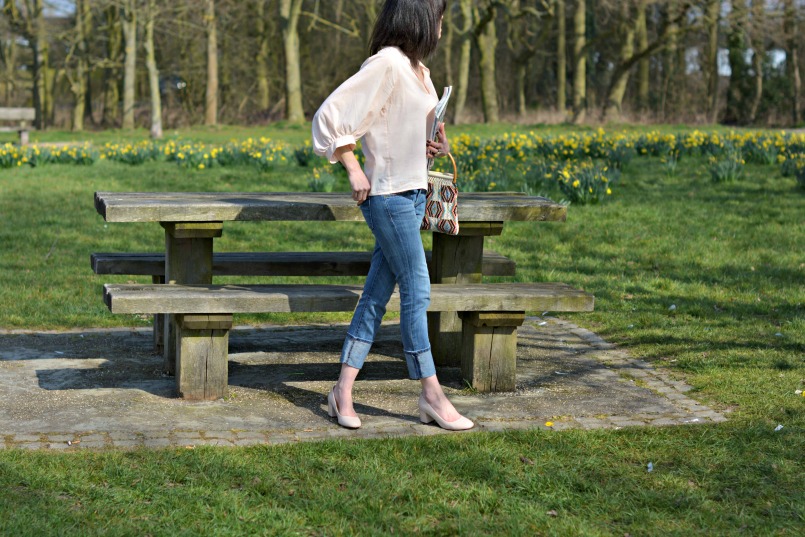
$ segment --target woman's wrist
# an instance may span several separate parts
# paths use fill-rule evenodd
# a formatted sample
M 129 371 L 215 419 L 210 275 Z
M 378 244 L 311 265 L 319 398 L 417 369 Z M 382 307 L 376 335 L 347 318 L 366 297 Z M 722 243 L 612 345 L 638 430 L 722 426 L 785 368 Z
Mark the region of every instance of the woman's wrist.
M 353 148 L 350 146 L 343 146 L 336 149 L 334 156 L 344 166 L 348 173 L 352 173 L 361 169 L 360 164 L 353 152 Z

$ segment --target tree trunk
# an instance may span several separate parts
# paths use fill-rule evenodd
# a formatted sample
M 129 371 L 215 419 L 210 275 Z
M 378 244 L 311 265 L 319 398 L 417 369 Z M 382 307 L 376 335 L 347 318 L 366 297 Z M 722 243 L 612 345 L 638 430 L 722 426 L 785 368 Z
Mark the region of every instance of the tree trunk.
M 638 62 L 638 86 L 637 107 L 639 111 L 645 112 L 649 109 L 650 86 L 650 58 L 646 57 Z M 648 37 L 646 17 L 647 0 L 638 0 L 636 8 L 637 12 L 635 20 L 635 35 L 637 42 L 637 50 L 645 50 L 648 46 Z
M 615 69 L 608 91 L 603 116 L 603 121 L 620 121 L 622 117 L 622 105 L 627 85 L 630 69 Z M 619 57 L 620 66 L 625 64 L 634 56 L 634 42 L 635 28 L 632 22 L 629 2 L 622 2 L 621 9 L 618 34 L 621 42 Z
M 452 15 L 452 12 L 449 8 L 445 14 L 445 19 L 443 23 L 443 33 L 440 46 L 440 50 L 444 52 L 444 61 L 445 67 L 444 71 L 446 84 L 448 86 L 453 86 L 452 55 L 452 47 L 455 33 Z
M 218 103 L 218 57 L 217 28 L 215 10 L 215 0 L 206 0 L 205 26 L 207 41 L 207 70 L 205 100 L 205 125 L 210 126 L 217 125 Z
M 14 100 L 16 85 L 17 53 L 17 39 L 9 39 L 7 47 L 4 51 L 4 63 L 5 67 L 4 84 L 4 102 L 5 106 L 12 106 Z
M 475 36 L 479 57 L 479 64 L 481 83 L 481 91 L 484 119 L 485 123 L 499 123 L 499 107 L 496 83 L 496 72 L 495 55 L 497 48 L 496 18 L 497 10 L 496 5 L 491 5 L 487 10 L 480 25 L 476 27 Z M 481 17 L 476 16 L 475 20 L 481 20 Z
M 257 38 L 256 72 L 257 80 L 257 102 L 258 108 L 261 113 L 266 113 L 270 105 L 270 92 L 268 63 L 269 57 L 269 38 L 265 16 L 265 6 L 266 0 L 256 0 L 256 8 L 255 19 Z
M 762 97 L 763 93 L 763 59 L 765 55 L 765 35 L 764 30 L 765 14 L 765 7 L 763 3 L 753 2 L 752 7 L 752 31 L 750 36 L 749 45 L 753 52 L 752 60 L 753 76 L 754 81 L 752 99 L 747 120 L 748 124 L 754 124 L 757 119 L 757 115 Z
M 557 46 L 556 50 L 557 56 L 556 72 L 557 86 L 556 110 L 565 118 L 567 105 L 566 101 L 567 85 L 567 77 L 566 30 L 566 19 L 565 0 L 555 0 L 555 5 L 557 25 Z
M 118 83 L 120 70 L 119 66 L 122 43 L 122 30 L 119 7 L 111 4 L 105 12 L 107 30 L 106 41 L 106 53 L 103 83 L 103 103 L 102 124 L 107 127 L 117 125 L 120 116 L 119 111 L 119 103 L 120 99 Z
M 519 62 L 516 67 L 518 114 L 520 118 L 524 118 L 527 112 L 526 99 L 526 94 L 525 90 L 527 74 L 527 64 L 523 62 Z
M 296 124 L 305 122 L 302 100 L 300 47 L 298 29 L 298 22 L 301 10 L 302 0 L 280 0 L 280 15 L 285 62 L 285 79 L 286 119 L 289 123 Z
M 146 25 L 145 26 L 145 41 L 144 46 L 146 53 L 146 65 L 148 73 L 151 113 L 150 135 L 152 139 L 161 139 L 163 135 L 162 123 L 161 98 L 159 87 L 159 73 L 156 61 L 154 42 L 154 25 L 157 14 L 156 0 L 148 0 Z
M 454 108 L 454 124 L 464 123 L 465 118 L 465 110 L 469 80 L 469 75 L 472 46 L 471 38 L 472 18 L 472 0 L 461 0 L 460 5 L 464 27 L 460 33 L 462 41 L 460 51 L 457 85 L 456 100 Z
M 668 3 L 666 15 L 666 24 L 671 36 L 665 50 L 663 57 L 663 71 L 664 75 L 662 97 L 662 116 L 665 121 L 676 117 L 678 110 L 676 105 L 679 98 L 678 91 L 678 70 L 682 67 L 677 64 L 679 44 L 677 36 L 678 32 L 677 14 L 678 0 L 672 0 Z
M 71 88 L 74 98 L 74 104 L 72 118 L 72 131 L 82 131 L 84 127 L 86 100 L 88 65 L 88 35 L 90 31 L 91 15 L 89 0 L 76 0 L 75 11 L 75 33 L 76 45 L 75 49 L 77 57 L 76 67 L 74 77 L 71 82 Z
M 791 89 L 791 94 L 792 104 L 791 109 L 793 126 L 798 126 L 802 118 L 800 105 L 801 93 L 801 81 L 799 65 L 799 45 L 798 36 L 796 32 L 797 16 L 797 9 L 794 0 L 785 0 L 784 11 L 784 31 L 786 39 L 787 56 L 786 59 L 786 68 Z
M 137 23 L 136 0 L 127 0 L 122 18 L 122 24 L 125 41 L 125 56 L 124 71 L 123 94 L 123 110 L 122 129 L 134 129 L 135 109 L 136 60 L 137 48 Z
M 727 98 L 724 122 L 728 124 L 745 124 L 746 116 L 745 110 L 746 104 L 748 70 L 745 61 L 745 53 L 747 48 L 746 37 L 747 24 L 746 15 L 746 8 L 744 0 L 733 0 L 732 5 L 732 11 L 730 15 L 730 28 L 727 36 L 728 54 L 731 73 L 727 90 Z
M 721 0 L 710 0 L 707 6 L 706 17 L 706 22 L 708 29 L 708 39 L 706 59 L 707 85 L 707 115 L 708 121 L 712 123 L 716 122 L 718 107 L 719 74 L 718 65 L 718 34 L 721 4 Z
M 586 42 L 586 0 L 577 0 L 577 4 L 574 16 L 574 43 L 573 47 L 574 55 L 573 90 L 573 116 L 572 123 L 577 124 L 584 123 L 586 116 L 586 52 L 585 48 Z
M 7 0 L 4 5 L 4 12 L 10 23 L 27 41 L 31 49 L 32 96 L 35 112 L 35 125 L 38 130 L 46 127 L 48 114 L 47 101 L 48 94 L 47 87 L 48 44 L 43 13 L 43 0 L 35 0 L 22 4 L 22 9 L 12 0 Z

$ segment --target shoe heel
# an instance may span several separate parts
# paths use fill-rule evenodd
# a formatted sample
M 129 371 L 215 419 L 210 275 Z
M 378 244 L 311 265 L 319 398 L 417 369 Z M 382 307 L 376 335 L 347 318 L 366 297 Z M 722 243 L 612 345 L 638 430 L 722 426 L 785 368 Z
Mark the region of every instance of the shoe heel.
M 328 415 L 333 418 L 337 417 L 337 414 L 334 405 L 333 396 L 331 392 L 329 395 L 328 393 Z
M 420 410 L 420 419 L 422 423 L 427 424 L 432 422 L 435 420 L 431 416 L 422 410 Z

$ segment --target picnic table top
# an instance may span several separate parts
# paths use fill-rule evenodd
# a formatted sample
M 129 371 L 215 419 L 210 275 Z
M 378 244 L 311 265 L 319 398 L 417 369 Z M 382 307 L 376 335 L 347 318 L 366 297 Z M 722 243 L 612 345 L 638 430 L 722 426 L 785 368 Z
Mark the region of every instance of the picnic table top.
M 97 212 L 108 222 L 213 222 L 236 221 L 363 221 L 362 213 L 348 193 L 276 192 L 95 192 L 95 205 Z M 517 193 L 459 193 L 460 222 L 551 221 L 565 221 L 566 207 L 543 197 L 527 196 Z

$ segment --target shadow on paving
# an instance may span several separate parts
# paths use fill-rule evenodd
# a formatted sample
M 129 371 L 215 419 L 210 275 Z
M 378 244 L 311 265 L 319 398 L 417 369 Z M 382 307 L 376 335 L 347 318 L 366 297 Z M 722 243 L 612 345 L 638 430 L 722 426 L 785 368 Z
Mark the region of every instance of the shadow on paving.
M 339 372 L 338 358 L 347 326 L 239 327 L 230 335 L 229 394 L 223 401 L 187 402 L 174 397 L 174 378 L 162 374 L 162 358 L 153 353 L 150 330 L 94 330 L 53 333 L 0 333 L 0 433 L 7 446 L 17 446 L 17 438 L 45 438 L 56 435 L 96 435 L 100 446 L 112 446 L 127 435 L 148 446 L 148 438 L 162 439 L 166 445 L 181 444 L 196 435 L 200 443 L 212 432 L 234 444 L 248 437 L 259 443 L 281 437 L 287 440 L 348 435 L 363 437 L 441 432 L 434 427 L 420 424 L 416 404 L 420 383 L 408 379 L 397 324 L 384 325 L 355 387 L 356 409 L 365 424 L 359 431 L 344 431 L 327 415 L 325 397 Z M 611 346 L 590 332 L 559 319 L 530 319 L 519 329 L 517 391 L 512 393 L 478 394 L 464 387 L 459 368 L 444 367 L 437 370 L 441 382 L 459 410 L 477 422 L 477 430 L 543 427 L 548 419 L 557 427 L 607 427 L 648 424 L 666 425 L 696 421 L 722 421 L 721 416 L 684 395 L 688 388 L 667 375 Z

